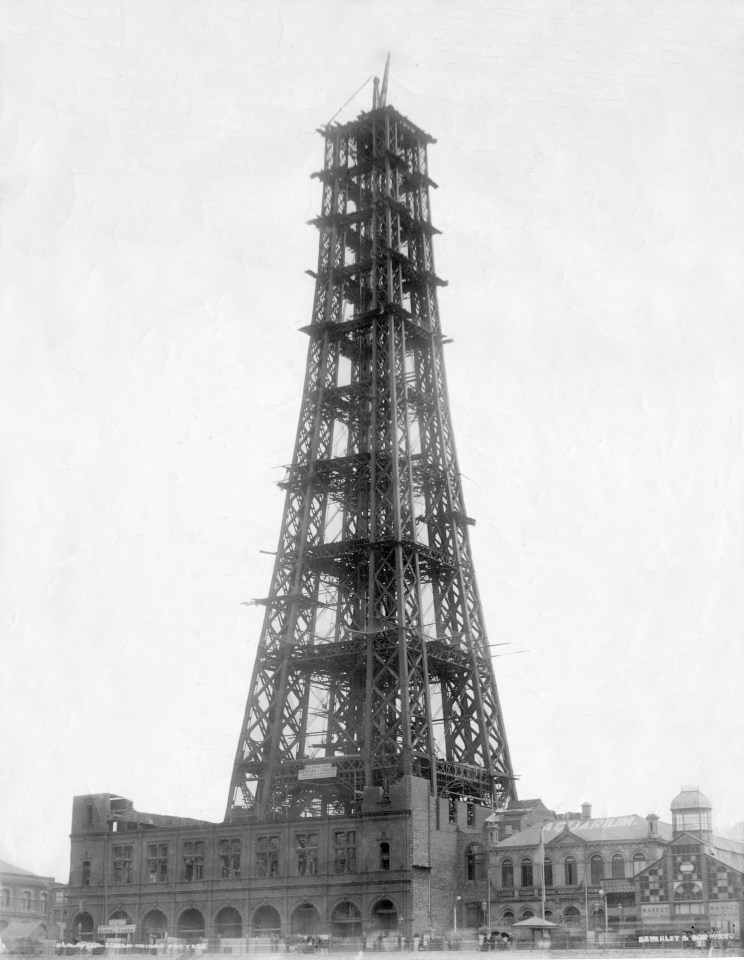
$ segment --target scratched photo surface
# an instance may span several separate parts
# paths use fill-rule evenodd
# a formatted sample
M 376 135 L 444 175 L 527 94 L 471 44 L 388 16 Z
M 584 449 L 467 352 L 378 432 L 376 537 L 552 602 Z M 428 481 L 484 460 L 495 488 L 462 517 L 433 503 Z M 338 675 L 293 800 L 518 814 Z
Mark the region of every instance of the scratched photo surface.
M 728 0 L 683 0 L 645 5 L 558 0 L 529 3 L 346 2 L 26 0 L 0 8 L 3 184 L 0 385 L 1 494 L 0 859 L 66 883 L 72 796 L 106 791 L 132 799 L 136 808 L 213 821 L 222 820 L 265 608 L 250 602 L 267 596 L 283 512 L 282 480 L 295 443 L 313 306 L 320 212 L 324 125 L 348 122 L 373 105 L 373 81 L 391 54 L 386 101 L 436 140 L 428 149 L 434 252 L 448 389 L 468 531 L 517 792 L 565 812 L 591 802 L 595 817 L 657 814 L 665 822 L 682 784 L 695 784 L 712 800 L 715 831 L 733 836 L 742 812 L 744 506 L 742 279 L 744 206 L 742 132 L 744 8 Z

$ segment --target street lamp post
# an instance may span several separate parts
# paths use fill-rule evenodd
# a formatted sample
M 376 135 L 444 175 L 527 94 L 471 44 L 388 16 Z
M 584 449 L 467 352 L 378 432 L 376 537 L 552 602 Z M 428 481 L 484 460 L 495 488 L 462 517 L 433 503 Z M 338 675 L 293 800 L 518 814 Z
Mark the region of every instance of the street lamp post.
M 607 894 L 604 888 L 600 888 L 599 892 L 599 896 L 603 898 L 604 904 L 604 910 L 605 932 L 605 941 L 608 933 L 608 913 Z
M 454 933 L 457 933 L 457 912 L 458 904 L 462 898 L 461 896 L 456 896 L 455 898 L 453 920 L 454 918 Z

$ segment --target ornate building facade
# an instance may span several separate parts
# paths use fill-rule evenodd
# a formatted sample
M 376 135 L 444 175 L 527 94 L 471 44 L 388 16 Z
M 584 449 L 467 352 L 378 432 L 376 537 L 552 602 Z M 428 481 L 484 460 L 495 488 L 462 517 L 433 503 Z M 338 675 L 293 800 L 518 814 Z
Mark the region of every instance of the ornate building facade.
M 641 871 L 636 878 L 637 911 L 643 924 L 661 927 L 677 927 L 681 924 L 698 929 L 711 929 L 740 935 L 744 918 L 744 841 L 717 836 L 713 831 L 712 803 L 696 786 L 686 786 L 671 803 L 673 838 L 660 857 Z
M 608 818 L 592 818 L 590 805 L 584 804 L 581 812 L 557 816 L 549 811 L 538 820 L 505 834 L 506 821 L 503 813 L 497 813 L 487 822 L 491 832 L 492 924 L 507 926 L 533 916 L 542 916 L 577 936 L 589 930 L 632 926 L 637 920 L 634 878 L 651 862 L 659 858 L 671 839 L 671 825 L 663 824 L 654 814 L 644 818 L 636 815 Z
M 506 927 L 532 916 L 543 916 L 571 935 L 581 937 L 593 932 L 628 933 L 646 929 L 678 931 L 686 927 L 740 935 L 744 918 L 744 841 L 721 837 L 713 832 L 712 805 L 696 786 L 684 787 L 671 803 L 671 824 L 661 822 L 656 815 L 592 818 L 590 805 L 584 803 L 581 813 L 554 814 L 536 801 L 522 802 L 531 806 L 528 818 L 523 818 L 523 804 L 495 813 L 486 823 L 490 833 L 491 925 Z
M 64 922 L 63 886 L 50 877 L 42 876 L 0 860 L 0 937 L 7 941 L 18 939 L 56 939 L 60 931 L 57 921 Z

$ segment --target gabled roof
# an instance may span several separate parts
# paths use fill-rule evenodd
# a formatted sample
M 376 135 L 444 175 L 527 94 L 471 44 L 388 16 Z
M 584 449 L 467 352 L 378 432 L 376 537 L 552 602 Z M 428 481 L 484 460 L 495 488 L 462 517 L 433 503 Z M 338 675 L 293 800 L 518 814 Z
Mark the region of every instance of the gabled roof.
M 652 840 L 649 836 L 647 819 L 638 815 L 629 815 L 620 817 L 570 820 L 566 821 L 558 820 L 535 824 L 497 843 L 496 847 L 500 849 L 534 846 L 540 845 L 542 832 L 542 842 L 547 845 L 563 836 L 571 835 L 581 842 L 592 843 Z M 662 841 L 670 841 L 672 834 L 671 825 L 658 822 L 658 839 Z
M 744 843 L 739 841 L 714 835 L 711 842 L 705 844 L 707 850 L 711 856 L 738 871 L 744 873 Z
M 672 854 L 678 846 L 689 846 L 696 844 L 702 854 L 744 875 L 744 842 L 714 835 L 712 842 L 704 840 L 695 834 L 683 833 L 674 837 L 669 848 Z M 642 871 L 635 875 L 634 880 L 653 868 L 660 860 L 651 861 Z M 664 854 L 659 859 L 665 859 Z
M 724 837 L 714 834 L 712 838 L 711 844 L 714 848 L 724 850 L 744 856 L 744 841 Z
M 31 878 L 39 880 L 52 880 L 53 878 L 35 874 L 23 868 L 11 864 L 0 859 L 0 877 L 7 878 L 14 876 Z
M 563 822 L 563 828 L 556 835 L 549 839 L 545 835 L 543 831 L 543 844 L 546 846 L 554 846 L 564 843 L 568 844 L 583 843 L 587 842 L 583 838 L 579 836 L 570 829 L 567 822 Z M 539 835 L 538 842 L 539 844 Z

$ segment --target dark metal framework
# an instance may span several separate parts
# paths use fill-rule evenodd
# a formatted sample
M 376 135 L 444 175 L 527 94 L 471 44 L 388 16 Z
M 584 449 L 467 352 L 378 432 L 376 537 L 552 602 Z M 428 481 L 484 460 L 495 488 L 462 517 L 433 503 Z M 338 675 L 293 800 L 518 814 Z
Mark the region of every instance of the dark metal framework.
M 265 617 L 230 787 L 228 818 L 248 813 L 259 818 L 355 813 L 365 787 L 387 788 L 405 773 L 427 778 L 435 795 L 499 806 L 516 795 L 500 705 L 471 557 L 468 529 L 449 410 L 438 305 L 430 213 L 427 144 L 435 141 L 392 108 L 384 105 L 362 115 L 354 122 L 325 128 L 322 213 L 314 222 L 321 234 L 314 300 L 303 398 L 293 458 L 282 483 L 286 497 L 281 533 Z

